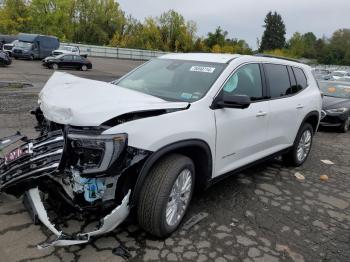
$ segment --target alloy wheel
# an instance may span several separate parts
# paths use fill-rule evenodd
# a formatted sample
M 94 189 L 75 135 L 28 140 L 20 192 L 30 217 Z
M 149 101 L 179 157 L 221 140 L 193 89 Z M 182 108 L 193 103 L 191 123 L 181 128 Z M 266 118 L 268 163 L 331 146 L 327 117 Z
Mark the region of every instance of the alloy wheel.
M 307 157 L 311 147 L 311 143 L 312 135 L 310 130 L 308 129 L 306 130 L 305 130 L 301 136 L 297 149 L 297 157 L 298 161 L 303 162 L 306 158 Z
M 173 226 L 180 222 L 185 212 L 187 208 L 191 196 L 192 182 L 193 184 L 191 171 L 189 169 L 185 169 L 181 171 L 174 183 L 170 193 L 166 209 L 166 222 L 169 226 Z

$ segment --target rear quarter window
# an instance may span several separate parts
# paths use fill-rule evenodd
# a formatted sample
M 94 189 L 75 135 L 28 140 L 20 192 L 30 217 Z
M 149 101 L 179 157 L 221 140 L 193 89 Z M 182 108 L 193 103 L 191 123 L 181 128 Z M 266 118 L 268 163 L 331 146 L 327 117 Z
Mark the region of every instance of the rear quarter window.
M 299 91 L 306 88 L 307 86 L 307 79 L 302 69 L 293 67 L 293 71 L 296 79 L 298 91 Z

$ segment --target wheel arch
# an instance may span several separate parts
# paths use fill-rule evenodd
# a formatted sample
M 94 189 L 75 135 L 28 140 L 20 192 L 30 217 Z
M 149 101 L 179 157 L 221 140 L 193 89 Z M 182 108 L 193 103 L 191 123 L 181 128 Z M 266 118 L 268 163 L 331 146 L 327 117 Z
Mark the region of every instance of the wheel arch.
M 212 175 L 213 166 L 211 150 L 209 146 L 205 141 L 197 139 L 190 139 L 176 142 L 161 148 L 153 153 L 146 161 L 143 165 L 137 179 L 131 199 L 131 206 L 136 205 L 143 184 L 152 167 L 156 164 L 158 160 L 172 153 L 176 153 L 184 155 L 190 158 L 194 163 L 195 167 L 195 171 L 196 187 L 206 188 L 209 184 L 209 181 Z
M 320 119 L 319 112 L 317 111 L 311 111 L 305 116 L 301 124 L 300 129 L 304 123 L 309 123 L 313 128 L 314 133 L 316 133 L 319 123 L 319 117 Z

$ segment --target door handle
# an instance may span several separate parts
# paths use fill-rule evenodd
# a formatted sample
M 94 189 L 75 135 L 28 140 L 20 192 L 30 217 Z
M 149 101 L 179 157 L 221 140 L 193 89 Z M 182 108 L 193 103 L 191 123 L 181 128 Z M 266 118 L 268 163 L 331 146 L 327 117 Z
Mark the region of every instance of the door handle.
M 296 108 L 296 109 L 300 109 L 304 108 L 304 106 L 300 104 L 298 104 Z
M 267 112 L 259 111 L 256 116 L 257 117 L 262 117 L 267 115 Z

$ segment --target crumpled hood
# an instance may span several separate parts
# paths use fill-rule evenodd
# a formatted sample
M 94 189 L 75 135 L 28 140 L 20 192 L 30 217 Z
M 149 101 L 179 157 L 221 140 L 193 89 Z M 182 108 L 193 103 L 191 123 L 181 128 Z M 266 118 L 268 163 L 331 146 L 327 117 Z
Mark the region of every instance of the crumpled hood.
M 81 78 L 67 73 L 55 72 L 48 81 L 42 90 L 39 95 L 39 103 L 45 117 L 49 120 L 57 123 L 78 126 L 97 126 L 114 117 L 130 112 L 163 109 L 182 109 L 188 106 L 188 102 L 169 102 L 156 97 L 120 87 L 109 83 Z

